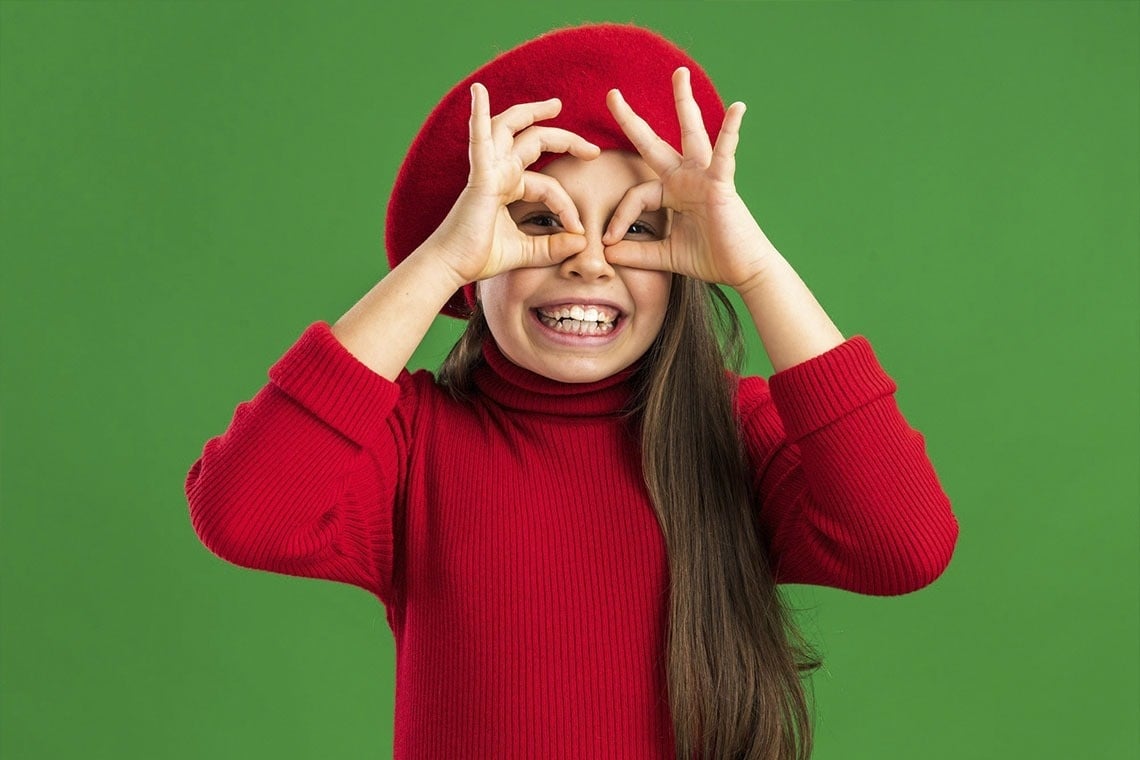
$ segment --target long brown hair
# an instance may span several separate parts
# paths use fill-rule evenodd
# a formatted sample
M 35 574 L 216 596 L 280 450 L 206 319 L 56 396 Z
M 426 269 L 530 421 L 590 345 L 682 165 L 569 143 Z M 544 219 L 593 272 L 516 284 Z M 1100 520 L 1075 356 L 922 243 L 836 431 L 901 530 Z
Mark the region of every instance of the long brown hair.
M 665 324 L 634 376 L 635 392 L 629 413 L 639 419 L 644 477 L 665 539 L 670 575 L 670 611 L 667 638 L 667 684 L 678 760 L 808 760 L 812 750 L 812 716 L 802 680 L 823 663 L 801 634 L 775 582 L 764 542 L 760 536 L 752 481 L 734 410 L 735 382 L 743 357 L 739 322 L 728 298 L 715 286 L 674 274 Z M 477 304 L 467 327 L 440 368 L 439 379 L 459 399 L 469 394 L 489 329 Z

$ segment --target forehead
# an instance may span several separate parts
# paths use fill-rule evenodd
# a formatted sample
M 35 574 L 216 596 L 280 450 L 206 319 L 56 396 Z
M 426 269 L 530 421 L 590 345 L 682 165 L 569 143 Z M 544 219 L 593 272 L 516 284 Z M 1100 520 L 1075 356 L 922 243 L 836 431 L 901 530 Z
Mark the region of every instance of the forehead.
M 543 167 L 540 172 L 556 178 L 572 195 L 575 191 L 605 194 L 623 194 L 628 188 L 654 178 L 655 174 L 638 154 L 617 150 L 604 150 L 596 159 L 586 160 L 570 155 L 562 156 Z

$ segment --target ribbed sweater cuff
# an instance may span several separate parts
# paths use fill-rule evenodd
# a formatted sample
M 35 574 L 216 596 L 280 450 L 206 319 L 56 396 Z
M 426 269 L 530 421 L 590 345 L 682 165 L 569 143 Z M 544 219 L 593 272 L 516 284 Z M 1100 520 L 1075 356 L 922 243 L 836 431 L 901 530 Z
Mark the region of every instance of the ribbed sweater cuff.
M 769 381 L 770 392 L 785 428 L 786 437 L 793 442 L 831 423 L 858 408 L 880 397 L 894 393 L 898 386 L 882 368 L 869 342 L 864 336 L 856 335 L 824 353 L 772 375 Z
M 362 446 L 369 446 L 375 439 L 395 405 L 400 391 L 399 386 L 376 373 L 353 356 L 333 335 L 329 323 L 318 321 L 307 327 L 300 337 L 269 370 L 269 379 L 286 393 L 351 440 Z

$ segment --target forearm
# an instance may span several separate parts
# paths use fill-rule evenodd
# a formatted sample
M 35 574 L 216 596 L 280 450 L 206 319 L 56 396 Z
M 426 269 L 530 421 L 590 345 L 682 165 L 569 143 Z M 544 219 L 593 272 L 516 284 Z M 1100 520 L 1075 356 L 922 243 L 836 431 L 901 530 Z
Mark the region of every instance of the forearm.
M 767 243 L 763 269 L 745 285 L 737 289 L 750 314 L 775 371 L 778 372 L 817 356 L 844 342 L 845 338 L 828 316 L 806 285 L 782 255 Z
M 350 353 L 375 372 L 389 380 L 395 380 L 425 336 L 436 315 L 447 301 L 464 283 L 458 282 L 436 253 L 425 243 L 383 278 L 331 327 L 331 331 Z

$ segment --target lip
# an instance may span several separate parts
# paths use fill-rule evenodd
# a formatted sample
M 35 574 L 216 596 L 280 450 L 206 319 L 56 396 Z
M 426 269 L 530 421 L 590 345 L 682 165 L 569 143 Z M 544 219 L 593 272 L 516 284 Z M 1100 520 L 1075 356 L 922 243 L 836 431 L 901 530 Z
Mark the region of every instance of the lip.
M 628 317 L 625 311 L 610 302 L 593 300 L 585 301 L 563 300 L 553 301 L 528 310 L 530 323 L 541 338 L 549 342 L 564 346 L 583 347 L 603 346 L 612 342 L 625 330 Z M 539 309 L 549 309 L 568 304 L 586 304 L 598 306 L 606 306 L 617 310 L 619 315 L 611 331 L 601 335 L 582 335 L 563 332 L 550 328 L 539 319 L 538 313 Z
M 581 298 L 565 297 L 556 300 L 552 300 L 537 304 L 530 309 L 533 311 L 540 309 L 549 310 L 559 307 L 576 305 L 605 307 L 613 310 L 617 312 L 620 318 L 624 318 L 627 314 L 626 310 L 616 303 L 606 300 L 602 300 L 585 297 Z

